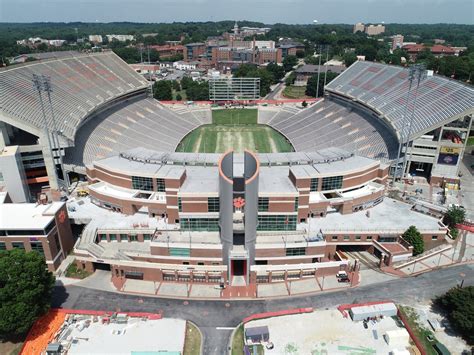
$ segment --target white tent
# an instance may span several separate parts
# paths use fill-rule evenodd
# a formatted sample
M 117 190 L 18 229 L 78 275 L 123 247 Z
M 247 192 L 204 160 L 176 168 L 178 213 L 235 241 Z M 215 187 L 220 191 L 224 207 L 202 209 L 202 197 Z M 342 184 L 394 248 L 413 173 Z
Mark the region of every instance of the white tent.
M 400 329 L 386 331 L 386 333 L 384 337 L 388 345 L 398 345 L 396 344 L 408 345 L 410 336 L 407 330 L 403 328 L 398 328 Z

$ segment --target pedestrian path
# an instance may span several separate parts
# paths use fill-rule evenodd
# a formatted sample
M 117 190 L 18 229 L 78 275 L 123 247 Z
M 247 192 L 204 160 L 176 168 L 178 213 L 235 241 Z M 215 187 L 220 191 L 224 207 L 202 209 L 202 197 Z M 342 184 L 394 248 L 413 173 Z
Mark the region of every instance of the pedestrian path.
M 429 271 L 439 267 L 448 266 L 456 263 L 465 262 L 470 262 L 474 261 L 474 234 L 470 233 L 461 233 L 453 245 L 447 245 L 433 252 L 397 266 L 394 268 L 408 275 L 417 274 Z

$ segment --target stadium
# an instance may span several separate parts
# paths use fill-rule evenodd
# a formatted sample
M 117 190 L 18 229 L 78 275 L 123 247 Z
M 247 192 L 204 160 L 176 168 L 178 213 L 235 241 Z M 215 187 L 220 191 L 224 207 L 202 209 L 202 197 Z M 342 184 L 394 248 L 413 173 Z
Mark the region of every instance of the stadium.
M 304 108 L 301 103 L 252 101 L 220 107 L 207 102 L 184 103 L 165 103 L 151 98 L 150 84 L 112 52 L 81 54 L 69 53 L 50 59 L 0 69 L 0 147 L 0 171 L 10 198 L 16 203 L 32 201 L 47 185 L 54 191 L 67 191 L 71 180 L 79 177 L 89 182 L 88 215 L 77 215 L 83 206 L 74 202 L 68 203 L 69 215 L 73 222 L 87 224 L 74 248 L 77 266 L 90 270 L 98 268 L 110 270 L 119 289 L 129 279 L 187 282 L 213 282 L 253 288 L 256 283 L 278 282 L 290 277 L 303 277 L 331 272 L 352 266 L 343 255 L 345 251 L 370 251 L 386 266 L 410 256 L 412 248 L 399 236 L 411 225 L 416 225 L 430 248 L 440 244 L 448 229 L 437 219 L 412 211 L 406 204 L 385 198 L 385 186 L 390 175 L 403 169 L 402 176 L 422 176 L 432 184 L 457 184 L 459 170 L 474 112 L 474 88 L 443 77 L 429 75 L 416 88 L 416 102 L 408 94 L 410 86 L 408 69 L 371 62 L 356 62 L 325 87 L 325 96 Z M 34 86 L 34 75 L 50 79 Z M 397 159 L 401 143 L 406 143 L 401 152 L 407 164 Z M 400 220 L 390 222 L 396 215 Z

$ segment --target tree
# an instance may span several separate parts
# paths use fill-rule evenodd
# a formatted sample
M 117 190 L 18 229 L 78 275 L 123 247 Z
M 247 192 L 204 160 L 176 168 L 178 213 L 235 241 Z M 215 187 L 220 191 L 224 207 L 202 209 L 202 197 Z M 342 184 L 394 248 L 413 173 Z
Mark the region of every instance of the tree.
M 153 86 L 153 95 L 155 99 L 160 100 L 172 100 L 172 89 L 171 82 L 166 80 L 160 80 L 162 81 L 157 81 Z
M 178 93 L 176 96 L 176 100 L 178 101 L 182 101 L 182 97 L 181 94 Z
M 402 236 L 405 240 L 406 241 L 413 246 L 413 255 L 418 255 L 424 252 L 424 241 L 422 236 L 415 226 L 410 226 L 404 233 Z
M 137 48 L 127 47 L 118 47 L 113 49 L 114 53 L 118 55 L 120 57 L 126 62 L 130 64 L 140 62 L 141 57 L 138 49 Z M 113 41 L 114 44 L 116 42 L 121 43 L 117 41 Z
M 288 86 L 292 85 L 295 82 L 296 78 L 296 73 L 292 72 L 291 72 L 285 80 L 285 85 Z
M 52 289 L 54 285 L 54 276 L 46 269 L 44 257 L 36 252 L 27 252 L 17 249 L 7 251 L 0 251 L 0 337 L 3 336 L 26 333 L 33 324 L 37 318 L 44 314 L 49 310 L 51 299 Z
M 346 66 L 348 67 L 354 63 L 356 60 L 357 62 L 357 57 L 355 53 L 353 52 L 347 52 L 349 53 L 345 53 L 343 57 L 343 60 Z
M 474 345 L 474 286 L 471 286 L 462 288 L 458 287 L 453 288 L 443 295 L 435 299 L 435 304 L 442 308 L 445 312 L 452 326 L 470 345 Z
M 193 81 L 192 79 L 188 79 L 190 80 L 186 85 L 186 90 L 185 88 L 187 99 L 193 101 L 204 101 L 209 100 L 209 87 L 208 82 Z M 183 88 L 184 88 L 183 81 L 181 83 Z
M 274 82 L 277 82 L 281 80 L 285 75 L 285 71 L 283 67 L 275 63 L 269 63 L 266 68 L 273 76 L 274 80 Z
M 450 234 L 453 239 L 457 238 L 460 232 L 456 229 L 456 225 L 464 222 L 466 214 L 466 212 L 464 208 L 459 206 L 452 206 L 450 207 L 449 207 L 444 216 L 443 221 L 449 228 L 450 230 Z
M 178 91 L 182 90 L 181 89 L 180 83 L 176 80 L 175 79 L 172 83 L 173 90 Z
M 285 57 L 283 61 L 283 65 L 285 72 L 291 71 L 296 64 L 298 63 L 298 58 L 295 56 L 289 55 Z
M 466 213 L 465 209 L 459 206 L 452 206 L 450 207 L 449 207 L 445 214 L 443 219 L 444 223 L 450 227 L 451 228 L 455 227 L 457 223 L 458 224 L 463 223 L 465 219 Z
M 316 92 L 319 88 L 319 91 L 318 97 L 322 97 L 324 93 L 324 72 L 322 72 L 319 76 L 319 86 L 318 88 L 318 75 L 316 74 L 311 77 L 310 78 L 307 83 L 306 91 L 306 95 L 314 97 L 316 97 Z M 333 80 L 339 74 L 331 72 L 327 72 L 326 77 L 326 84 Z

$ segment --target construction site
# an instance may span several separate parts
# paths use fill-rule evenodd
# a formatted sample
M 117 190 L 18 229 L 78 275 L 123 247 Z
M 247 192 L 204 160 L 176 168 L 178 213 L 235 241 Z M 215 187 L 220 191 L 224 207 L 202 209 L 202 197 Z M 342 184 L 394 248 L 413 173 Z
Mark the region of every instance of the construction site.
M 398 310 L 395 304 L 390 302 L 359 305 L 344 305 L 335 309 L 317 310 L 307 309 L 299 314 L 292 314 L 250 321 L 244 325 L 245 343 L 251 354 L 254 345 L 263 347 L 266 354 L 310 354 L 314 355 L 331 354 L 389 354 L 393 355 L 412 354 L 416 353 L 416 348 L 407 329 L 398 315 Z
M 134 355 L 145 354 L 178 355 L 183 354 L 186 334 L 186 321 L 175 319 L 163 319 L 160 314 L 142 313 L 120 313 L 89 311 L 52 310 L 37 321 L 29 333 L 20 353 L 25 355 L 38 354 L 56 355 L 93 354 L 121 354 Z

